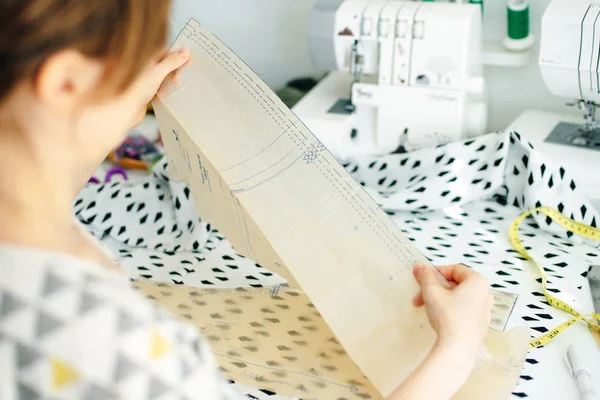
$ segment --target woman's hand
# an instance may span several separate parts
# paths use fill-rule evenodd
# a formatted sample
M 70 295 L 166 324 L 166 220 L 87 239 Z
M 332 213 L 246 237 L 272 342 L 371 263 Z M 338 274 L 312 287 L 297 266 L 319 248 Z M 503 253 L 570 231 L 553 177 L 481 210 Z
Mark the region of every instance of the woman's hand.
M 425 306 L 431 324 L 439 336 L 437 342 L 429 354 L 418 367 L 386 400 L 415 400 L 419 399 L 438 400 L 447 400 L 457 392 L 471 374 L 476 358 L 481 347 L 491 318 L 492 297 L 487 280 L 464 265 L 451 265 L 435 269 L 416 265 L 413 272 L 422 289 L 420 294 L 415 297 L 414 302 L 416 306 Z
M 490 322 L 493 299 L 487 279 L 463 265 L 450 265 L 436 268 L 439 273 L 434 269 L 416 265 L 413 272 L 421 288 L 421 293 L 413 300 L 416 306 L 425 306 L 430 323 L 438 335 L 437 346 L 445 348 L 450 347 L 458 349 L 466 356 L 470 357 L 474 362 L 481 347 Z M 448 282 L 440 278 L 439 274 Z
M 174 76 L 178 69 L 187 63 L 190 57 L 190 52 L 186 49 L 179 50 L 170 52 L 160 59 L 153 61 L 150 65 L 140 76 L 133 86 L 131 93 L 133 101 L 139 104 L 139 113 L 134 117 L 133 126 L 138 125 L 143 119 L 146 113 L 146 107 L 155 96 L 163 83 L 169 76 Z

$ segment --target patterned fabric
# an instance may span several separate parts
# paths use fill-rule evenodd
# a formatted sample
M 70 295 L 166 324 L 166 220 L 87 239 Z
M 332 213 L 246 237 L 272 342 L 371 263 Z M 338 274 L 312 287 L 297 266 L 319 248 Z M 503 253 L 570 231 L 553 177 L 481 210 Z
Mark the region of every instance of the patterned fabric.
M 199 337 L 196 329 L 181 322 L 153 306 L 130 287 L 126 278 L 96 265 L 63 254 L 40 252 L 32 249 L 0 246 L 0 398 L 4 400 L 65 399 L 92 400 L 126 399 L 189 400 L 206 399 L 223 400 L 240 398 L 219 375 L 216 363 L 208 348 Z
M 540 335 L 566 319 L 564 314 L 548 306 L 541 292 L 539 282 L 532 278 L 532 267 L 513 251 L 506 235 L 510 222 L 525 210 L 540 205 L 550 206 L 581 222 L 596 226 L 598 213 L 583 195 L 572 176 L 553 160 L 548 160 L 517 133 L 505 132 L 411 153 L 347 161 L 346 167 L 434 264 L 462 262 L 469 265 L 490 279 L 494 288 L 519 294 L 519 300 L 508 327 L 528 325 L 532 335 Z M 75 204 L 75 213 L 91 232 L 119 256 L 119 262 L 132 278 L 142 277 L 158 281 L 198 287 L 222 288 L 271 286 L 284 283 L 283 279 L 236 253 L 224 237 L 198 216 L 186 185 L 168 180 L 167 163 L 163 160 L 148 178 L 137 182 L 90 185 L 83 190 Z M 585 285 L 588 266 L 598 260 L 597 243 L 586 242 L 553 225 L 543 215 L 525 222 L 520 234 L 533 255 L 547 267 L 551 293 L 576 293 Z M 514 398 L 535 397 L 541 386 L 541 362 L 561 362 L 544 348 L 531 351 Z M 266 399 L 282 398 L 273 393 L 234 384 L 251 398 Z

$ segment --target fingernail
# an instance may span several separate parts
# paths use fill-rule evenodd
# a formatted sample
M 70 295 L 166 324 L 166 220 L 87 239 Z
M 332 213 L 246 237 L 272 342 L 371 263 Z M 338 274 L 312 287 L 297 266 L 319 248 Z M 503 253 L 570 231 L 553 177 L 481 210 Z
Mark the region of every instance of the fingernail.
M 414 275 L 419 275 L 424 269 L 425 268 L 421 265 L 417 265 L 413 267 L 413 271 Z
M 186 58 L 188 55 L 188 50 L 186 49 L 180 49 L 182 50 L 178 50 L 180 51 L 178 52 L 181 57 Z

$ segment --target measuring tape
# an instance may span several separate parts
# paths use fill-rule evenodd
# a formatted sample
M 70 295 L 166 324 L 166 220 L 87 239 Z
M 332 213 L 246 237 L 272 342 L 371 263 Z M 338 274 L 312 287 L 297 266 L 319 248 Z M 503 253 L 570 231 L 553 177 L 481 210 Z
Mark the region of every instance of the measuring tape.
M 596 320 L 600 320 L 600 314 L 583 315 L 578 312 L 568 304 L 550 295 L 547 290 L 547 279 L 546 272 L 542 265 L 536 261 L 529 255 L 518 235 L 519 225 L 532 214 L 536 212 L 541 213 L 549 217 L 556 223 L 565 229 L 583 237 L 594 240 L 600 240 L 600 229 L 595 228 L 575 221 L 566 217 L 559 212 L 549 207 L 539 207 L 522 214 L 512 223 L 509 232 L 509 239 L 514 249 L 525 258 L 533 262 L 538 268 L 541 274 L 542 280 L 543 292 L 548 303 L 553 307 L 568 313 L 574 317 L 570 320 L 563 323 L 541 336 L 535 339 L 530 342 L 530 348 L 537 348 L 548 344 L 559 334 L 572 325 L 580 321 L 586 322 L 590 328 L 600 331 L 600 326 Z

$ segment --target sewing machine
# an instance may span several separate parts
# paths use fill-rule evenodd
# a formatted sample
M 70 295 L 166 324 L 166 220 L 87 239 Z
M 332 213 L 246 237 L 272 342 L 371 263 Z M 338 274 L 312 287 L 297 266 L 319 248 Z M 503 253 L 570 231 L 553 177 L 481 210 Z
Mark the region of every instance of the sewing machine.
M 481 40 L 482 34 L 481 9 L 478 5 L 402 1 L 398 0 L 322 0 L 317 2 L 311 18 L 310 45 L 314 63 L 318 69 L 333 71 L 292 109 L 338 159 L 344 159 L 351 155 L 379 155 L 388 154 L 403 148 L 410 151 L 463 139 L 485 133 L 487 124 L 487 111 L 481 57 Z
M 520 132 L 549 158 L 560 163 L 574 176 L 576 181 L 600 211 L 600 184 L 595 173 L 600 165 L 598 158 L 600 154 L 600 135 L 599 124 L 595 117 L 595 112 L 600 100 L 600 1 L 590 0 L 553 0 L 546 9 L 542 21 L 541 43 L 539 59 L 539 64 L 543 79 L 552 94 L 572 101 L 568 105 L 580 107 L 583 117 L 577 117 L 530 110 L 526 111 L 511 125 L 510 129 Z

